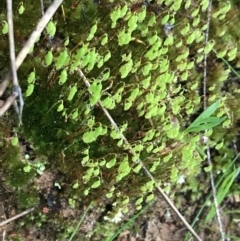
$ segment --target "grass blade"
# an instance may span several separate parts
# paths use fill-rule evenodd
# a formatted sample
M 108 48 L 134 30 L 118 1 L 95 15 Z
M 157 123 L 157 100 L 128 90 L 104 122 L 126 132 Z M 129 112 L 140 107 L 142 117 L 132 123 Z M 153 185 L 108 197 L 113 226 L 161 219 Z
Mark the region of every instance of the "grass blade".
M 207 205 L 208 202 L 212 196 L 212 193 L 210 193 L 201 207 L 196 216 L 194 219 L 194 220 L 191 225 L 194 229 L 194 227 L 198 220 L 200 220 L 199 218 L 202 213 L 204 209 Z M 217 183 L 216 186 L 217 189 L 226 176 L 227 175 L 228 175 L 230 170 L 233 166 L 235 162 L 238 158 L 240 156 L 240 152 L 234 159 L 229 166 L 226 171 L 221 177 Z M 190 233 L 188 232 L 184 239 L 184 241 L 190 240 L 189 239 Z
M 229 191 L 229 190 L 233 183 L 238 172 L 239 172 L 240 168 L 239 168 L 237 169 L 236 169 L 226 177 L 222 184 L 219 188 L 217 195 L 217 199 L 219 206 L 223 200 L 227 195 Z M 215 208 L 216 207 L 212 206 L 210 211 L 207 216 L 205 220 L 205 223 L 209 222 L 214 216 L 215 212 Z
M 92 204 L 92 201 L 89 206 L 87 208 L 83 214 L 76 227 L 68 241 L 72 241 L 73 238 L 77 232 L 81 224 L 90 208 Z

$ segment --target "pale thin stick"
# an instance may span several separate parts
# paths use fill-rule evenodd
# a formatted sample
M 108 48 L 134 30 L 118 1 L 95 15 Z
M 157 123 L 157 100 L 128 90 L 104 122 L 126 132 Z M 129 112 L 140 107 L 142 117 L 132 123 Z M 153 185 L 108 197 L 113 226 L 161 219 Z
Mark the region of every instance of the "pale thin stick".
M 219 209 L 219 205 L 217 199 L 217 193 L 214 181 L 214 178 L 212 169 L 210 169 L 210 179 L 213 196 L 214 204 L 216 212 L 217 219 L 218 221 L 219 229 L 221 236 L 221 240 L 224 241 L 225 239 L 225 231 L 224 231 L 220 213 Z M 204 107 L 204 111 L 207 107 L 207 54 L 204 54 L 204 64 L 203 81 L 203 85 Z M 210 24 L 212 5 L 212 0 L 210 0 L 209 3 L 207 14 L 207 27 L 205 35 L 205 47 L 208 43 L 209 35 Z M 207 148 L 206 153 L 207 151 L 207 158 L 208 164 L 211 168 L 212 165 L 210 149 L 209 144 L 207 144 Z
M 4 230 L 2 236 L 2 241 L 6 241 L 6 238 L 5 240 L 6 236 L 6 230 Z
M 177 209 L 172 202 L 160 187 L 156 187 L 157 189 L 165 200 L 184 224 L 186 227 L 192 234 L 195 238 L 196 240 L 201 241 L 203 241 L 202 240 L 193 229 L 186 220 Z M 119 128 L 107 110 L 102 105 L 101 101 L 98 102 L 98 103 L 114 128 L 117 130 L 119 130 Z M 142 161 L 138 158 L 137 162 L 139 163 L 147 176 L 156 184 L 156 182 L 154 178 L 145 166 Z M 121 138 L 129 148 L 130 153 L 135 156 L 137 156 L 135 152 L 132 148 L 130 144 L 126 138 L 123 134 L 121 134 Z M 83 78 L 84 82 L 87 87 L 90 87 L 90 84 L 85 76 L 81 70 L 79 68 L 78 72 L 81 78 Z
M 40 0 L 41 8 L 41 13 L 43 17 L 44 15 L 44 7 L 43 0 Z
M 34 45 L 34 44 L 52 17 L 62 2 L 64 0 L 55 0 L 50 6 L 38 23 L 35 29 L 32 33 L 22 49 L 18 55 L 16 59 L 16 69 L 18 69 L 21 65 L 28 54 L 30 50 Z M 0 86 L 0 97 L 2 96 L 6 89 L 9 84 L 12 77 L 10 71 L 5 77 L 1 83 Z
M 0 116 L 2 116 L 11 106 L 14 102 L 18 96 L 19 95 L 15 92 L 10 96 L 9 96 L 5 102 L 4 101 L 4 105 L 0 108 Z
M 7 0 L 7 15 L 9 30 L 8 37 L 9 35 L 9 43 L 10 55 L 11 65 L 13 81 L 13 85 L 17 86 L 19 85 L 18 81 L 16 65 L 15 56 L 15 51 L 14 34 L 13 22 L 12 7 L 12 0 Z
M 0 223 L 0 226 L 6 225 L 6 224 L 19 218 L 33 211 L 35 208 L 32 208 L 28 209 L 23 212 L 19 214 L 14 216 L 14 217 L 8 219 Z
M 19 107 L 17 101 L 14 101 L 14 105 L 19 118 L 20 125 L 22 122 L 22 113 L 24 102 L 22 96 L 21 88 L 20 88 L 17 75 L 16 63 L 15 56 L 15 51 L 14 34 L 13 19 L 12 0 L 7 0 L 7 14 L 9 29 L 9 34 L 8 32 L 9 40 L 10 57 L 11 63 L 11 71 L 13 79 L 13 88 L 14 98 L 16 94 L 19 98 Z M 8 99 L 7 103 L 11 103 L 10 99 Z M 5 104 L 5 108 L 7 107 Z

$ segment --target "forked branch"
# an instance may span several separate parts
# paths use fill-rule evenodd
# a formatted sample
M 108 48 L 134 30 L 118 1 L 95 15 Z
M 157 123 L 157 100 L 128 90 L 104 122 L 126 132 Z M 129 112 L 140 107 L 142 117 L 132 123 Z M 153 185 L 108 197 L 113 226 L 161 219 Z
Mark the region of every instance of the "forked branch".
M 12 4 L 12 0 L 7 0 L 7 15 L 9 30 L 8 37 L 9 35 L 9 46 L 11 65 L 11 71 L 13 79 L 13 91 L 12 96 L 10 96 L 4 104 L 3 109 L 9 108 L 13 102 L 12 102 L 13 100 L 15 104 L 15 108 L 18 115 L 20 124 L 21 124 L 22 120 L 22 113 L 24 102 L 22 96 L 21 88 L 20 87 L 18 81 L 16 64 L 15 55 L 15 49 L 14 36 L 13 17 Z M 20 98 L 19 99 L 19 107 L 17 101 L 15 101 L 16 97 Z
M 17 70 L 21 65 L 36 41 L 50 20 L 60 5 L 63 1 L 64 0 L 55 0 L 50 6 L 38 23 L 35 29 L 32 33 L 22 49 L 18 55 L 15 62 L 15 69 L 17 72 Z M 10 107 L 16 99 L 19 94 L 20 89 L 18 88 L 19 89 L 14 89 L 14 91 L 12 95 L 4 102 L 1 108 L 0 106 L 0 116 L 2 116 Z M 0 98 L 6 90 L 10 83 L 12 78 L 13 78 L 13 82 L 14 80 L 14 76 L 11 70 L 4 78 L 0 84 Z M 15 83 L 14 81 L 13 84 L 14 85 L 17 83 L 15 78 Z M 7 0 L 7 2 L 11 2 L 9 1 Z

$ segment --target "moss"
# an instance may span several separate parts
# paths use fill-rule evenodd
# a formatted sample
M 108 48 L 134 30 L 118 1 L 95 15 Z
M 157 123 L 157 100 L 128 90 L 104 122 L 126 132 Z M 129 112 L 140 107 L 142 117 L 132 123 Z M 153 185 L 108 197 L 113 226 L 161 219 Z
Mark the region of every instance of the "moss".
M 24 164 L 22 163 L 18 163 L 20 164 L 13 167 L 15 168 L 9 169 L 8 170 L 6 176 L 6 183 L 7 183 L 9 187 L 16 188 L 21 188 L 26 187 L 29 183 L 34 177 L 35 175 L 35 171 L 33 171 L 33 170 L 28 173 L 24 172 L 23 168 L 27 165 Z
M 34 206 L 39 203 L 39 194 L 35 191 L 37 190 L 31 189 L 33 190 L 25 189 L 21 189 L 16 192 L 17 203 L 19 208 L 21 209 L 25 209 L 30 208 Z
M 120 32 L 124 30 L 129 31 L 129 18 L 118 19 L 116 27 L 112 28 L 110 14 L 118 8 L 107 1 L 102 1 L 98 4 L 85 0 L 75 6 L 69 1 L 65 1 L 62 8 L 58 10 L 53 19 L 57 27 L 57 34 L 51 41 L 43 34 L 32 53 L 21 67 L 19 73 L 24 94 L 28 86 L 26 79 L 29 73 L 35 69 L 36 75 L 33 94 L 25 99 L 22 134 L 25 138 L 32 142 L 37 154 L 48 156 L 47 170 L 65 173 L 62 197 L 81 201 L 76 205 L 77 207 L 97 199 L 101 205 L 106 195 L 114 187 L 113 196 L 109 201 L 115 201 L 122 205 L 121 197 L 126 196 L 134 200 L 140 195 L 148 195 L 151 190 L 141 191 L 148 180 L 143 171 L 133 172 L 137 165 L 127 146 L 119 142 L 119 138 L 114 139 L 111 125 L 98 104 L 90 106 L 91 95 L 76 71 L 69 73 L 76 53 L 84 43 L 89 45 L 87 52 L 94 51 L 103 58 L 108 51 L 112 57 L 100 67 L 95 67 L 90 71 L 85 67 L 81 68 L 90 84 L 101 83 L 101 100 L 110 97 L 116 103 L 114 108 L 107 108 L 113 118 L 120 127 L 125 123 L 128 123 L 127 129 L 123 131 L 131 146 L 136 149 L 137 156 L 141 158 L 156 180 L 167 185 L 175 192 L 174 186 L 177 181 L 172 172 L 175 167 L 180 175 L 190 176 L 184 190 L 192 189 L 193 194 L 202 189 L 196 177 L 201 170 L 201 160 L 199 155 L 195 149 L 190 158 L 184 158 L 184 149 L 198 144 L 195 134 L 181 135 L 185 128 L 199 114 L 203 76 L 202 61 L 196 64 L 196 60 L 202 53 L 205 40 L 197 41 L 205 34 L 202 21 L 196 26 L 191 26 L 194 19 L 190 14 L 194 9 L 193 4 L 186 10 L 182 5 L 180 10 L 170 16 L 176 23 L 172 34 L 173 44 L 165 43 L 169 36 L 164 33 L 162 21 L 163 13 L 168 13 L 168 7 L 160 6 L 156 3 L 147 9 L 146 19 L 137 24 L 128 44 L 119 44 Z M 225 153 L 229 159 L 234 157 L 233 151 L 228 149 L 233 134 L 238 131 L 239 112 L 237 108 L 239 100 L 238 81 L 230 79 L 224 83 L 221 79 L 226 67 L 220 60 L 216 60 L 216 54 L 210 54 L 208 65 L 208 97 L 216 96 L 221 99 L 227 91 L 226 97 L 231 101 L 226 104 L 226 110 L 234 115 L 233 128 L 216 128 L 212 136 L 212 148 L 224 138 L 224 148 L 214 152 L 213 162 L 219 170 L 227 165 L 227 159 L 221 159 Z M 38 197 L 33 188 L 27 196 L 27 188 L 36 173 L 33 169 L 28 173 L 22 171 L 25 165 L 21 159 L 21 149 L 11 146 L 4 138 L 11 136 L 11 129 L 5 129 L 3 124 L 0 143 L 3 148 L 0 159 L 5 171 L 7 184 L 15 189 L 20 208 L 26 208 L 37 203 Z M 26 12 L 22 15 L 16 15 L 15 25 L 19 48 L 33 27 L 32 22 L 37 21 L 40 11 L 36 4 L 30 5 L 26 3 Z M 217 19 L 212 19 L 210 37 L 216 40 L 216 50 L 223 50 L 231 38 L 233 43 L 238 43 L 239 33 L 232 23 L 231 30 L 222 38 L 217 37 L 223 23 Z M 59 216 L 52 216 L 47 224 L 44 216 L 36 214 L 39 226 L 47 227 L 51 220 L 57 229 L 64 233 L 60 239 L 65 239 L 70 232 L 64 230 L 69 224 L 62 224 Z M 107 129 L 106 133 L 90 143 L 83 142 L 83 134 L 93 131 L 101 125 Z M 141 3 L 133 4 L 123 1 L 114 1 L 120 5 L 128 4 L 129 17 L 137 15 L 142 9 Z M 118 182 L 119 168 L 127 153 L 130 173 Z M 57 71 L 56 60 L 64 49 L 68 51 L 70 62 Z M 0 41 L 3 49 L 0 53 L 0 65 L 4 66 L 6 62 L 7 36 L 3 36 Z M 104 227 L 99 224 L 96 229 L 97 235 L 106 237 L 115 229 L 114 225 Z M 51 49 L 55 58 L 51 66 L 44 67 L 45 54 Z M 91 25 L 97 20 L 97 32 L 91 41 L 86 41 Z M 121 72 L 127 61 L 129 55 L 133 65 L 125 79 Z M 59 85 L 59 75 L 64 67 L 69 72 L 66 84 Z M 148 40 L 156 33 L 159 37 L 156 42 L 159 46 L 151 53 L 153 46 Z M 77 88 L 77 93 L 71 101 L 67 100 L 70 89 L 74 84 Z M 189 43 L 189 35 L 195 31 L 199 31 L 200 35 L 194 43 Z M 100 162 L 109 162 L 116 155 L 116 163 L 110 168 Z M 110 68 L 110 76 L 105 80 L 100 81 L 102 73 Z M 109 42 L 105 45 L 101 44 L 102 34 L 108 34 Z M 190 32 L 186 34 L 180 33 L 186 24 L 190 24 Z M 156 24 L 149 25 L 153 12 L 156 12 Z M 89 182 L 84 182 L 84 177 L 94 168 L 94 172 L 89 178 Z M 154 135 L 146 141 L 145 139 L 149 130 L 154 130 Z M 172 120 L 177 120 L 179 127 L 177 134 L 172 133 L 176 123 Z M 102 185 L 98 188 L 91 187 L 98 178 Z M 68 36 L 70 40 L 69 46 L 63 46 L 64 39 Z M 65 113 L 57 110 L 60 103 L 64 104 Z M 71 115 L 78 108 L 79 116 L 74 120 Z M 236 13 L 232 10 L 227 16 L 227 20 Z M 33 21 L 25 21 L 33 13 Z M 179 56 L 188 52 L 190 53 L 179 60 Z M 153 59 L 153 52 L 158 50 L 158 55 Z M 149 71 L 144 70 L 148 64 L 152 66 Z M 72 188 L 74 183 L 79 183 L 79 188 Z M 0 20 L 5 19 L 5 13 L 1 13 Z M 89 148 L 89 154 L 84 154 L 85 148 Z M 114 95 L 119 92 L 120 102 Z M 89 189 L 89 193 L 86 197 L 83 192 Z M 200 12 L 199 17 L 205 17 L 205 13 Z M 141 34 L 148 24 L 148 31 Z M 126 108 L 126 103 L 132 104 L 130 108 Z M 175 43 L 183 42 L 178 48 Z M 90 119 L 94 119 L 94 123 L 90 125 Z M 148 84 L 146 77 L 151 77 Z M 86 55 L 80 62 L 87 59 Z M 87 162 L 82 163 L 87 156 Z M 216 5 L 213 12 L 218 10 Z M 96 65 L 101 61 L 97 59 Z M 5 72 L 5 67 L 0 71 Z
M 6 176 L 6 183 L 12 188 L 21 188 L 25 186 L 29 183 L 30 179 L 31 181 L 35 175 L 35 171 L 31 171 L 28 173 L 24 172 L 23 167 L 24 169 L 25 165 L 21 159 L 21 155 L 20 148 L 19 146 L 12 146 L 11 143 L 5 143 L 1 157 L 0 157 L 2 161 L 2 165 L 4 168 Z

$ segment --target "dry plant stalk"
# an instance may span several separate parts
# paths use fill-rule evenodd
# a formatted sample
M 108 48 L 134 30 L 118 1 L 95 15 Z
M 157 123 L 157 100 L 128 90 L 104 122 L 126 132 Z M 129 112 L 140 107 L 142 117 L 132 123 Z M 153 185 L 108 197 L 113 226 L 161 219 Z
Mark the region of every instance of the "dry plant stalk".
M 201 241 L 203 240 L 197 235 L 197 234 L 186 220 L 181 214 L 170 199 L 169 198 L 160 187 L 156 186 L 157 189 L 161 195 L 168 204 L 180 219 L 183 222 L 186 227 L 192 234 L 195 238 L 196 240 Z M 98 103 L 101 107 L 101 108 L 109 120 L 113 127 L 117 130 L 119 130 L 119 128 L 116 123 L 111 116 L 107 110 L 107 109 L 104 108 L 100 100 Z M 154 178 L 145 166 L 142 161 L 138 158 L 137 161 L 137 163 L 139 163 L 147 176 L 156 184 L 156 182 Z M 129 148 L 129 151 L 132 155 L 136 156 L 136 154 L 134 150 L 132 148 L 130 144 L 126 138 L 123 134 L 121 134 L 121 138 Z M 79 68 L 78 70 L 79 75 L 84 81 L 85 84 L 89 89 L 90 85 L 90 84 L 87 79 L 83 73 Z
M 17 69 L 21 66 L 21 65 L 28 54 L 30 50 L 48 23 L 62 2 L 64 0 L 55 0 L 50 6 L 38 23 L 35 29 L 32 33 L 17 57 L 14 64 L 12 64 L 12 70 L 13 68 L 16 74 Z M 18 84 L 16 76 L 14 78 L 14 74 L 11 70 L 3 79 L 1 83 L 0 84 L 0 97 L 3 95 L 10 83 L 13 78 L 13 86 L 17 86 L 17 90 L 15 87 L 13 93 L 13 94 L 7 98 L 7 99 L 4 103 L 0 101 L 0 116 L 4 116 L 3 115 L 10 107 L 16 99 L 20 92 L 20 88 Z M 11 6 L 12 5 L 9 5 L 10 9 L 9 10 L 10 15 L 8 20 L 13 18 L 10 16 L 12 15 Z M 10 37 L 10 32 L 13 34 L 13 29 L 10 31 L 10 29 L 9 30 L 9 39 Z M 13 46 L 13 50 L 12 53 L 15 51 Z M 11 2 L 7 0 L 7 3 Z M 10 21 L 10 23 L 9 28 L 10 26 L 11 24 L 11 20 Z M 21 104 L 21 99 L 20 101 L 20 106 Z M 11 49 L 11 44 L 10 47 Z M 13 28 L 13 24 L 12 27 Z
M 211 187 L 212 188 L 214 204 L 216 212 L 217 219 L 218 221 L 219 229 L 221 236 L 221 240 L 224 241 L 225 239 L 225 233 L 222 222 L 217 199 L 217 193 L 214 181 L 213 172 L 211 168 L 209 173 L 210 177 Z M 204 54 L 204 58 L 203 79 L 203 96 L 204 98 L 203 105 L 204 111 L 207 107 L 207 59 L 208 55 L 206 54 Z M 209 2 L 207 13 L 207 27 L 205 35 L 205 46 L 207 46 L 209 38 L 209 33 L 211 16 L 212 4 L 212 0 Z M 207 161 L 209 166 L 212 166 L 211 155 L 209 146 L 207 143 L 207 151 L 206 149 L 207 157 Z
M 29 213 L 33 211 L 35 208 L 32 208 L 28 209 L 21 213 L 16 215 L 15 216 L 4 221 L 0 223 L 0 226 L 3 226 L 10 222 L 11 222 L 23 216 L 24 216 Z

